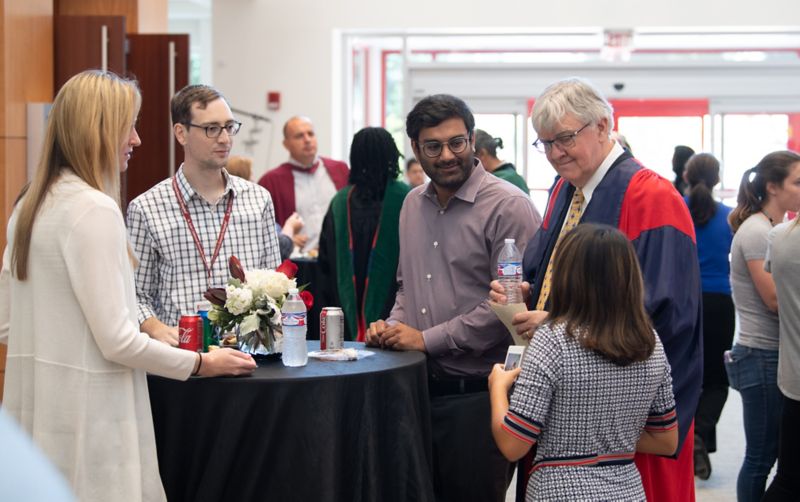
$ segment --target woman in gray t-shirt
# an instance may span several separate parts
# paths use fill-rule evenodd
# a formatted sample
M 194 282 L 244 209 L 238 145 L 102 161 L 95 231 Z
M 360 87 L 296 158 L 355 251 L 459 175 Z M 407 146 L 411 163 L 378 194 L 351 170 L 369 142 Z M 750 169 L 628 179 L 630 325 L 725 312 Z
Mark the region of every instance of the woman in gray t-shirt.
M 800 207 L 800 166 L 797 155 L 792 152 L 773 152 L 764 157 L 757 166 L 745 172 L 741 183 L 736 207 L 730 214 L 729 221 L 735 233 L 731 249 L 731 287 L 739 322 L 739 333 L 736 343 L 725 359 L 731 387 L 740 392 L 742 399 L 746 445 L 745 458 L 737 479 L 737 498 L 740 502 L 761 500 L 768 475 L 776 459 L 778 450 L 778 425 L 781 412 L 782 399 L 777 383 L 779 323 L 776 290 L 771 274 L 763 268 L 767 252 L 767 236 L 774 225 L 783 221 L 787 211 L 798 211 Z
M 774 274 L 780 311 L 780 331 L 778 377 L 778 385 L 784 397 L 780 428 L 780 442 L 777 473 L 763 500 L 769 502 L 789 500 L 795 500 L 800 490 L 800 479 L 797 475 L 800 470 L 800 431 L 797 426 L 800 421 L 800 291 L 797 287 L 800 276 L 800 255 L 797 251 L 800 247 L 800 217 L 793 221 L 779 225 L 770 234 L 770 243 L 765 266 Z M 794 166 L 800 167 L 800 154 Z

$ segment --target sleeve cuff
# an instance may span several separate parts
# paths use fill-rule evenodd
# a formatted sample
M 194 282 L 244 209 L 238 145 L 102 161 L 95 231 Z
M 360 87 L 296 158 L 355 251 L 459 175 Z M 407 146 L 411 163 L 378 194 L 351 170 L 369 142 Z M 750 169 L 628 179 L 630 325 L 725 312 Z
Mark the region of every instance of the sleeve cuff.
M 507 432 L 516 438 L 531 445 L 537 441 L 543 425 L 535 421 L 530 421 L 511 411 L 506 414 L 503 420 L 502 428 Z
M 647 418 L 644 428 L 645 431 L 660 432 L 665 432 L 678 427 L 676 409 L 672 408 L 662 413 L 651 413 Z
M 152 317 L 156 317 L 155 313 L 152 308 L 147 305 L 143 304 L 139 304 L 138 309 L 137 320 L 140 327 L 143 322 Z
M 447 344 L 447 338 L 444 327 L 443 325 L 438 325 L 422 332 L 423 340 L 428 354 L 434 357 L 449 353 L 449 348 Z

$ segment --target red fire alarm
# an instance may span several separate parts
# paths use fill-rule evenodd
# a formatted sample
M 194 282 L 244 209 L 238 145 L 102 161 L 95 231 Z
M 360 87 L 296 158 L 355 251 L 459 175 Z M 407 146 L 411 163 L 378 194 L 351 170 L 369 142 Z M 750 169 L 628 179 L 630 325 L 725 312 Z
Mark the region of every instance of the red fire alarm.
M 271 111 L 278 111 L 280 108 L 280 92 L 271 91 L 267 93 L 267 109 Z

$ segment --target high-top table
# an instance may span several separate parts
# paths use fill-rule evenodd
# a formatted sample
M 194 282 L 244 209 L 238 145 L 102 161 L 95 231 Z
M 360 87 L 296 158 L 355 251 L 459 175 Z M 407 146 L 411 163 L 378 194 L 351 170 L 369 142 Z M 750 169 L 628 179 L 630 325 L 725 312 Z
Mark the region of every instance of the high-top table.
M 375 355 L 351 362 L 326 362 L 309 358 L 307 367 L 285 368 L 280 360 L 261 362 L 253 376 L 237 378 L 190 378 L 186 383 L 153 376 L 148 377 L 161 476 L 169 501 L 342 501 L 351 502 L 433 500 L 431 431 L 425 355 L 418 352 L 395 352 L 369 348 Z M 309 350 L 319 349 L 319 342 L 309 341 Z M 346 346 L 364 349 L 364 345 L 348 342 Z

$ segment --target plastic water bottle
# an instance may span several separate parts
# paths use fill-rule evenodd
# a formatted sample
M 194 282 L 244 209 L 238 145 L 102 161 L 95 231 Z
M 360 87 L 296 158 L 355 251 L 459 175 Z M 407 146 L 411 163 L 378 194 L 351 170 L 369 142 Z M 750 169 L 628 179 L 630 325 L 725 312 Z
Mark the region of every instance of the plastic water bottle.
M 297 289 L 293 288 L 288 291 L 288 296 L 283 305 L 281 312 L 281 318 L 283 333 L 283 346 L 282 361 L 285 366 L 294 367 L 303 366 L 307 365 L 308 355 L 306 340 L 307 323 L 306 322 L 307 314 L 305 304 L 299 295 Z
M 519 303 L 523 301 L 520 287 L 522 280 L 522 257 L 521 253 L 515 244 L 515 239 L 511 238 L 506 238 L 504 247 L 499 255 L 497 265 L 497 272 L 498 280 L 505 289 L 505 294 L 507 297 L 507 303 Z

